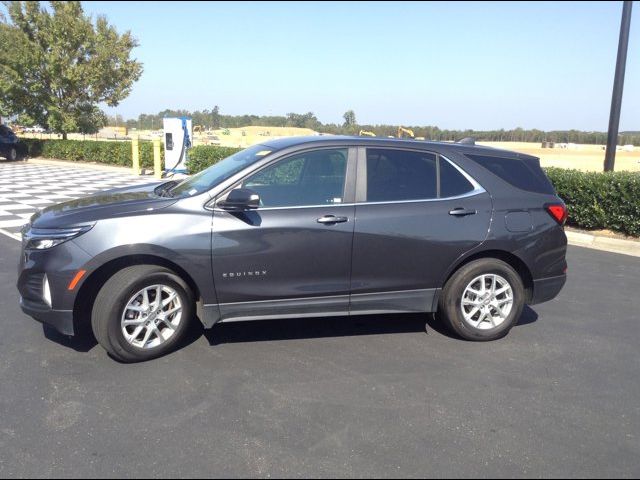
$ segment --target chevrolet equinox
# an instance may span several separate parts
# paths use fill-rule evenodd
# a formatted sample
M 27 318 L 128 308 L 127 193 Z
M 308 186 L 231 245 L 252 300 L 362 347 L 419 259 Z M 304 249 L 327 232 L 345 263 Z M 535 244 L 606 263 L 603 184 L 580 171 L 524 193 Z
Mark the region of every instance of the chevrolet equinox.
M 219 322 L 271 319 L 434 311 L 459 336 L 468 340 L 486 341 L 501 338 L 516 324 L 524 306 L 550 300 L 557 295 L 566 281 L 566 238 L 563 227 L 568 212 L 535 157 L 476 145 L 374 138 L 318 136 L 275 140 L 245 149 L 182 181 L 171 180 L 107 191 L 37 211 L 23 230 L 18 284 L 23 312 L 69 336 L 84 322 L 89 322 L 98 342 L 117 360 L 131 362 L 151 359 L 177 348 L 189 322 L 199 319 L 207 329 Z

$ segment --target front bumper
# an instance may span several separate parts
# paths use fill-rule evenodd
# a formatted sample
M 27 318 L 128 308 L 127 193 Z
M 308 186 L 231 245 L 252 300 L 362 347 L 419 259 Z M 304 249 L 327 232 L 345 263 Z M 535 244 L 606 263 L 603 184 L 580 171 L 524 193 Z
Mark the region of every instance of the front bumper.
M 551 300 L 557 296 L 566 282 L 566 274 L 537 280 L 534 280 L 533 295 L 531 300 L 527 303 L 531 305 L 542 303 Z
M 74 335 L 73 311 L 69 310 L 54 310 L 48 307 L 47 305 L 25 299 L 21 297 L 20 300 L 20 306 L 23 312 L 41 323 L 51 326 L 59 332 L 66 335 Z
M 23 312 L 40 322 L 51 326 L 62 334 L 74 335 L 73 312 L 78 291 L 82 285 L 82 280 L 72 291 L 67 287 L 80 269 L 92 258 L 74 244 L 72 240 L 46 250 L 25 251 L 23 239 L 23 249 L 19 260 L 17 288 L 20 294 L 20 305 Z M 43 291 L 43 281 L 45 274 L 48 280 L 50 291 L 51 307 L 45 301 Z

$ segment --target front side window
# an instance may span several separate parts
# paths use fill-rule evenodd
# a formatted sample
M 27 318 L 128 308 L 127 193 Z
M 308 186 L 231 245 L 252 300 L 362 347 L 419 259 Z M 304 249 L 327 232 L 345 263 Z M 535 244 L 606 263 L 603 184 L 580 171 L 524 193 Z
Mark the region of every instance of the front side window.
M 326 149 L 306 152 L 289 157 L 263 169 L 251 176 L 243 182 L 242 186 L 259 193 L 262 207 L 285 207 L 327 205 L 343 203 L 346 172 L 348 153 L 348 149 Z
M 428 152 L 415 152 L 402 150 L 384 149 L 367 149 L 367 202 L 378 202 L 431 199 L 437 198 L 437 156 Z

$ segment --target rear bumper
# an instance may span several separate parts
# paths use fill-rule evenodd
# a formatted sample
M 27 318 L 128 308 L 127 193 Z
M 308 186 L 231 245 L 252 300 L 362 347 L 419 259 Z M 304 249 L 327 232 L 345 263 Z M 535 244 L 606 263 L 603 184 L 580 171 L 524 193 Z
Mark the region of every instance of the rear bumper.
M 66 335 L 74 335 L 73 314 L 72 310 L 54 310 L 49 308 L 45 305 L 42 305 L 20 297 L 20 306 L 23 312 L 38 321 L 52 327 L 59 332 Z
M 531 305 L 542 303 L 551 300 L 557 296 L 566 282 L 566 274 L 537 280 L 534 280 L 534 285 L 532 298 L 528 303 Z

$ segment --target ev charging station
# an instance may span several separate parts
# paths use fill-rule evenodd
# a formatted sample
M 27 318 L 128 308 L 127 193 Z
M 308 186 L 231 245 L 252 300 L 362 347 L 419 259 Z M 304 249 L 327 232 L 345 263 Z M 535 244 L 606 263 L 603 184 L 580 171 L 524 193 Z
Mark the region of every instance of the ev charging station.
M 179 117 L 177 118 L 163 118 L 163 125 L 164 133 L 163 137 L 165 154 L 165 175 L 176 173 L 186 173 L 186 162 L 188 158 L 188 150 L 192 144 L 192 119 L 185 117 Z

